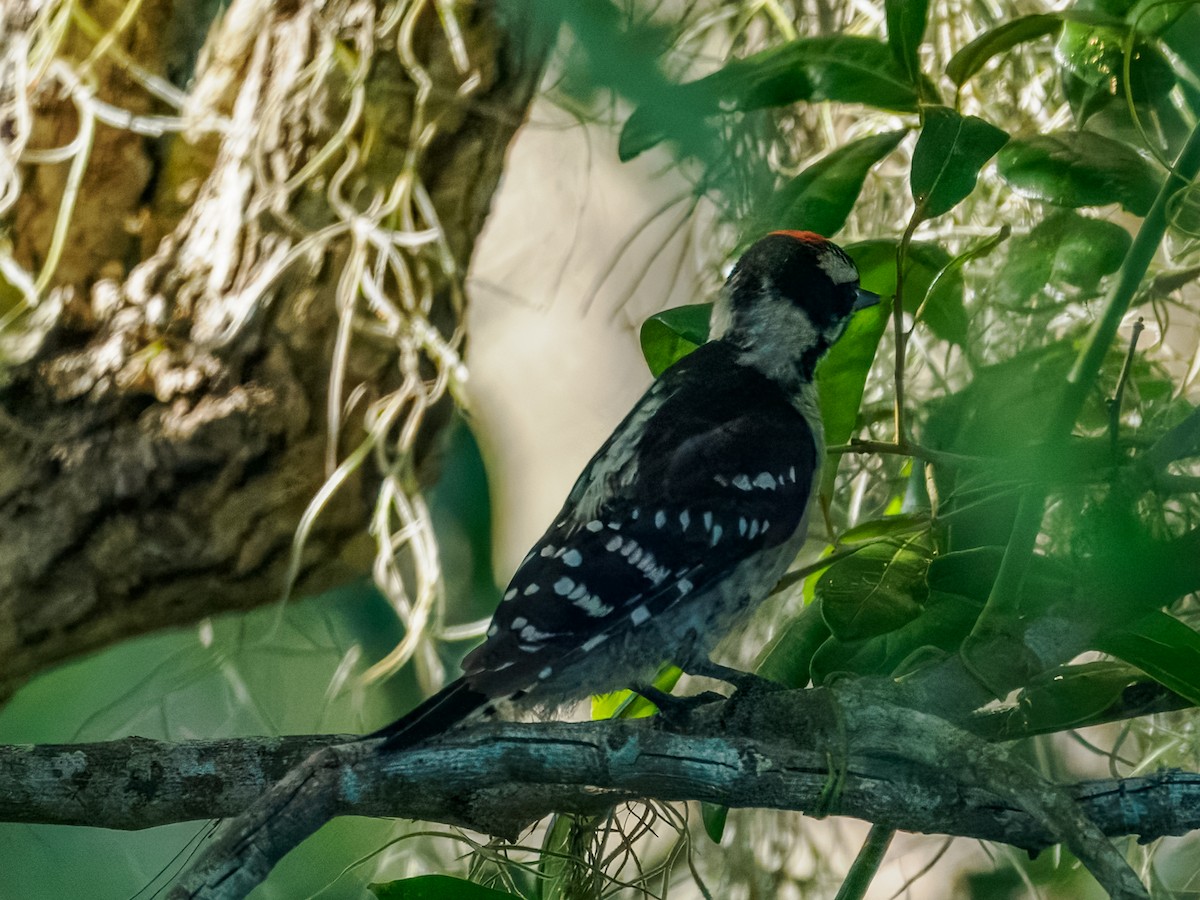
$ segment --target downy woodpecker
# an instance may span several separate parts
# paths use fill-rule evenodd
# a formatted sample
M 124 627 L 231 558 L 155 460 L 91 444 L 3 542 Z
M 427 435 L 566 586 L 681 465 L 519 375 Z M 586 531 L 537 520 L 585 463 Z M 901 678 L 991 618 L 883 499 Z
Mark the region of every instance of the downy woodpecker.
M 553 523 L 526 556 L 507 587 L 483 643 L 464 658 L 464 675 L 408 714 L 372 736 L 385 737 L 384 750 L 408 746 L 448 730 L 465 719 L 516 705 L 549 707 L 615 689 L 644 686 L 665 660 L 694 673 L 714 670 L 707 656 L 714 644 L 766 597 L 795 557 L 805 538 L 808 505 L 823 454 L 823 438 L 814 383 L 815 365 L 844 330 L 853 312 L 879 299 L 860 288 L 856 266 L 840 247 L 811 232 L 779 231 L 758 240 L 737 262 L 713 308 L 710 340 L 661 374 L 586 466 Z

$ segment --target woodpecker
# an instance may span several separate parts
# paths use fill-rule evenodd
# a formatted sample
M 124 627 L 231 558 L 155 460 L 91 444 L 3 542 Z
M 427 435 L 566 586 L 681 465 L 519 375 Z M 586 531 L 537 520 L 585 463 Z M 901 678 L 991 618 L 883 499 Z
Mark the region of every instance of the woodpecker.
M 615 689 L 644 687 L 667 660 L 690 674 L 732 673 L 707 658 L 714 644 L 768 595 L 805 541 L 808 505 L 823 454 L 823 439 L 814 381 L 817 362 L 843 332 L 854 311 L 878 302 L 878 296 L 861 289 L 855 264 L 840 247 L 810 231 L 776 231 L 757 241 L 740 257 L 713 307 L 709 341 L 662 373 L 586 466 L 554 521 L 529 552 L 508 585 L 483 642 L 463 659 L 464 675 L 400 719 L 370 736 L 386 738 L 380 749 L 392 750 L 416 744 L 475 717 L 526 705 L 545 709 Z

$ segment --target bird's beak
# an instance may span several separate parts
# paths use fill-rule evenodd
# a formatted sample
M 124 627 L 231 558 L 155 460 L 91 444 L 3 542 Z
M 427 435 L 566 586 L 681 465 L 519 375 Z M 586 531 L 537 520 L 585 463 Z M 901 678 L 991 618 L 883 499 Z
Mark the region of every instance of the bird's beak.
M 880 295 L 861 288 L 856 288 L 856 298 L 852 306 L 852 310 L 857 311 L 878 304 L 881 298 Z

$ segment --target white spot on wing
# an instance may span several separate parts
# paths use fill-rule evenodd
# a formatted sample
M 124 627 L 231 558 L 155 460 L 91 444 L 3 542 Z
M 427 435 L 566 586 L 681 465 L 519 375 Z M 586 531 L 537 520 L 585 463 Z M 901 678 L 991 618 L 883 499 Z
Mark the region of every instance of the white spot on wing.
M 605 549 L 611 552 L 614 552 L 621 549 L 624 540 L 618 536 L 614 536 L 605 544 Z
M 532 583 L 526 587 L 523 592 L 524 595 L 529 596 L 535 594 L 539 591 L 539 585 L 536 583 Z
M 797 479 L 796 478 L 796 470 L 794 466 L 790 466 L 788 472 L 789 480 L 795 483 Z
M 686 531 L 690 523 L 690 517 L 689 512 L 685 509 L 679 513 L 679 520 L 682 530 Z
M 732 485 L 742 490 L 747 491 L 751 490 L 751 483 L 749 477 L 744 474 L 739 474 L 732 479 Z
M 705 531 L 711 530 L 713 522 L 713 515 L 711 511 L 706 511 L 703 515 L 703 520 Z
M 555 546 L 548 544 L 541 548 L 539 556 L 546 558 L 551 557 L 555 551 Z
M 775 490 L 776 486 L 775 478 L 769 473 L 764 471 L 758 474 L 753 481 L 754 486 L 762 489 Z
M 504 594 L 503 599 L 505 601 L 509 601 L 516 597 L 517 593 L 517 588 L 511 588 Z
M 538 676 L 539 680 L 544 680 L 550 677 L 553 673 L 552 667 L 548 666 L 539 671 Z
M 666 523 L 666 512 L 660 509 L 656 512 L 654 521 L 656 528 L 661 529 Z
M 723 531 L 722 527 L 718 524 L 713 526 L 711 545 L 715 547 L 719 541 Z
M 553 587 L 555 593 L 564 596 L 570 593 L 576 583 L 571 579 L 564 576 L 559 578 L 555 583 Z
M 759 523 L 756 519 L 752 519 L 750 525 L 748 538 L 752 540 L 756 537 L 759 531 Z
M 632 610 L 630 614 L 630 621 L 634 626 L 638 626 L 649 620 L 651 616 L 649 610 L 645 605 L 641 605 Z
M 579 551 L 575 549 L 571 549 L 562 556 L 563 563 L 569 567 L 578 567 L 582 561 L 582 557 Z
M 748 526 L 747 520 L 743 517 L 739 517 L 738 527 L 739 535 L 744 536 L 746 535 Z
M 581 645 L 581 649 L 585 652 L 589 652 L 596 647 L 608 639 L 608 634 L 604 633 L 593 636 Z
M 568 596 L 568 599 L 573 602 L 580 600 L 587 594 L 587 590 L 584 584 L 580 583 L 576 587 Z
M 496 623 L 493 622 L 488 629 L 486 635 L 489 639 L 494 636 L 498 633 L 499 627 Z
M 693 585 L 691 581 L 687 579 L 680 579 L 677 583 L 677 588 L 682 595 L 685 595 L 691 591 L 693 587 Z
M 511 628 L 514 630 L 519 630 L 528 624 L 527 618 L 523 617 L 515 617 L 511 624 Z
M 612 612 L 613 607 L 604 604 L 598 596 L 593 594 L 585 594 L 584 596 L 574 601 L 573 605 L 580 609 L 592 617 L 597 618 L 605 616 Z
M 585 527 L 587 531 L 595 533 L 600 531 L 604 527 L 601 521 L 594 519 L 586 523 Z

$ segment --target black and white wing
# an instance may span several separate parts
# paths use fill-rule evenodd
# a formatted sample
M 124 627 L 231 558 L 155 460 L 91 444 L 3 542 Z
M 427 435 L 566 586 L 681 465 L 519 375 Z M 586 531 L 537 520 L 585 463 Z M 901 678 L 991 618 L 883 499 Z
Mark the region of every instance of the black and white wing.
M 753 606 L 762 596 L 722 596 L 722 590 L 765 594 L 773 585 L 730 576 L 796 542 L 817 470 L 817 441 L 813 428 L 779 387 L 754 368 L 738 364 L 735 350 L 721 342 L 708 343 L 662 375 L 583 471 L 553 526 L 542 536 L 512 578 L 484 643 L 467 657 L 463 664 L 470 687 L 495 698 L 526 690 L 628 629 L 637 629 L 684 604 Z M 676 649 L 667 636 L 657 663 L 669 658 Z M 697 606 L 698 619 L 708 614 Z

